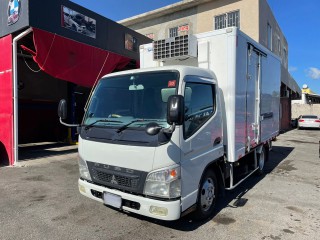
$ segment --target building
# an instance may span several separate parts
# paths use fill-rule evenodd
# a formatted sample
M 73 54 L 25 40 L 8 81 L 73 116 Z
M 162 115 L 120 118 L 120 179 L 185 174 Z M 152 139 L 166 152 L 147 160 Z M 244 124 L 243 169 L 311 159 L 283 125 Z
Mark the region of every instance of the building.
M 252 38 L 273 52 L 281 58 L 281 102 L 282 106 L 281 121 L 281 129 L 284 130 L 290 128 L 291 114 L 291 99 L 299 99 L 301 96 L 301 90 L 298 85 L 288 72 L 288 54 L 289 50 L 287 41 L 278 24 L 266 0 L 183 0 L 183 1 L 152 11 L 119 21 L 119 23 L 136 31 L 154 40 L 158 40 L 188 34 L 196 34 L 233 26 L 239 27 L 244 32 Z
M 315 115 L 320 116 L 320 95 L 316 94 L 305 84 L 304 84 L 302 89 L 302 93 L 301 100 L 292 100 L 292 108 L 291 106 L 292 112 L 292 119 L 296 119 L 300 117 L 298 116 L 305 115 Z M 295 126 L 297 125 L 297 121 L 292 121 Z
M 320 95 L 319 95 L 315 93 L 305 84 L 304 83 L 302 90 L 301 100 L 292 100 L 292 104 L 320 104 Z

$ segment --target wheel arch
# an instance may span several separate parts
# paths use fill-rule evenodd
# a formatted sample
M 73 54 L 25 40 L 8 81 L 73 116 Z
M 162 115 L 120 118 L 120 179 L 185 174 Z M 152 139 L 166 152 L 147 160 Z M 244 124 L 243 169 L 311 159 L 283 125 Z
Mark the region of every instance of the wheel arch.
M 218 193 L 224 195 L 225 191 L 225 183 L 223 169 L 224 169 L 223 158 L 219 158 L 217 159 L 216 159 L 207 164 L 202 173 L 200 180 L 198 184 L 198 190 L 199 188 L 204 176 L 208 170 L 210 170 L 214 171 L 215 174 L 218 182 Z

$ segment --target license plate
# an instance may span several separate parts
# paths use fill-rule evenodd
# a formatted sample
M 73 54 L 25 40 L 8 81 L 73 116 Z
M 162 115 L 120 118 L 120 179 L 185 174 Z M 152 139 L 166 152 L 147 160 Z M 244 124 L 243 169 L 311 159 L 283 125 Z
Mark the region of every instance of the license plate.
M 117 208 L 119 208 L 119 210 L 122 206 L 122 200 L 121 196 L 106 192 L 105 191 L 103 196 L 104 204 Z

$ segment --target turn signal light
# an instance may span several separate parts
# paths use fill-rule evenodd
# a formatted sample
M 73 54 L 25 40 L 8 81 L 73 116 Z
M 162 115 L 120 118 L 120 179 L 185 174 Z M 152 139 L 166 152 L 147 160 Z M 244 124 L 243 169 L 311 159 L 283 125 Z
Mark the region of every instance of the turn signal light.
M 174 178 L 177 177 L 177 171 L 174 169 L 173 168 L 170 172 L 170 176 Z

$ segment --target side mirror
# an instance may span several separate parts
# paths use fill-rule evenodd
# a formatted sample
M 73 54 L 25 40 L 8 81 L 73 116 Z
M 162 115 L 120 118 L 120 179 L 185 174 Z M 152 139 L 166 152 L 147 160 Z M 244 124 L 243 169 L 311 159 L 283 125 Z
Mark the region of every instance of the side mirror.
M 63 100 L 60 100 L 58 107 L 58 116 L 63 120 L 67 118 L 67 103 L 65 99 L 61 99 Z
M 184 121 L 184 114 L 185 110 L 184 97 L 180 95 L 173 95 L 168 98 L 167 107 L 167 120 L 168 124 L 172 125 L 173 123 L 177 125 L 182 125 Z

